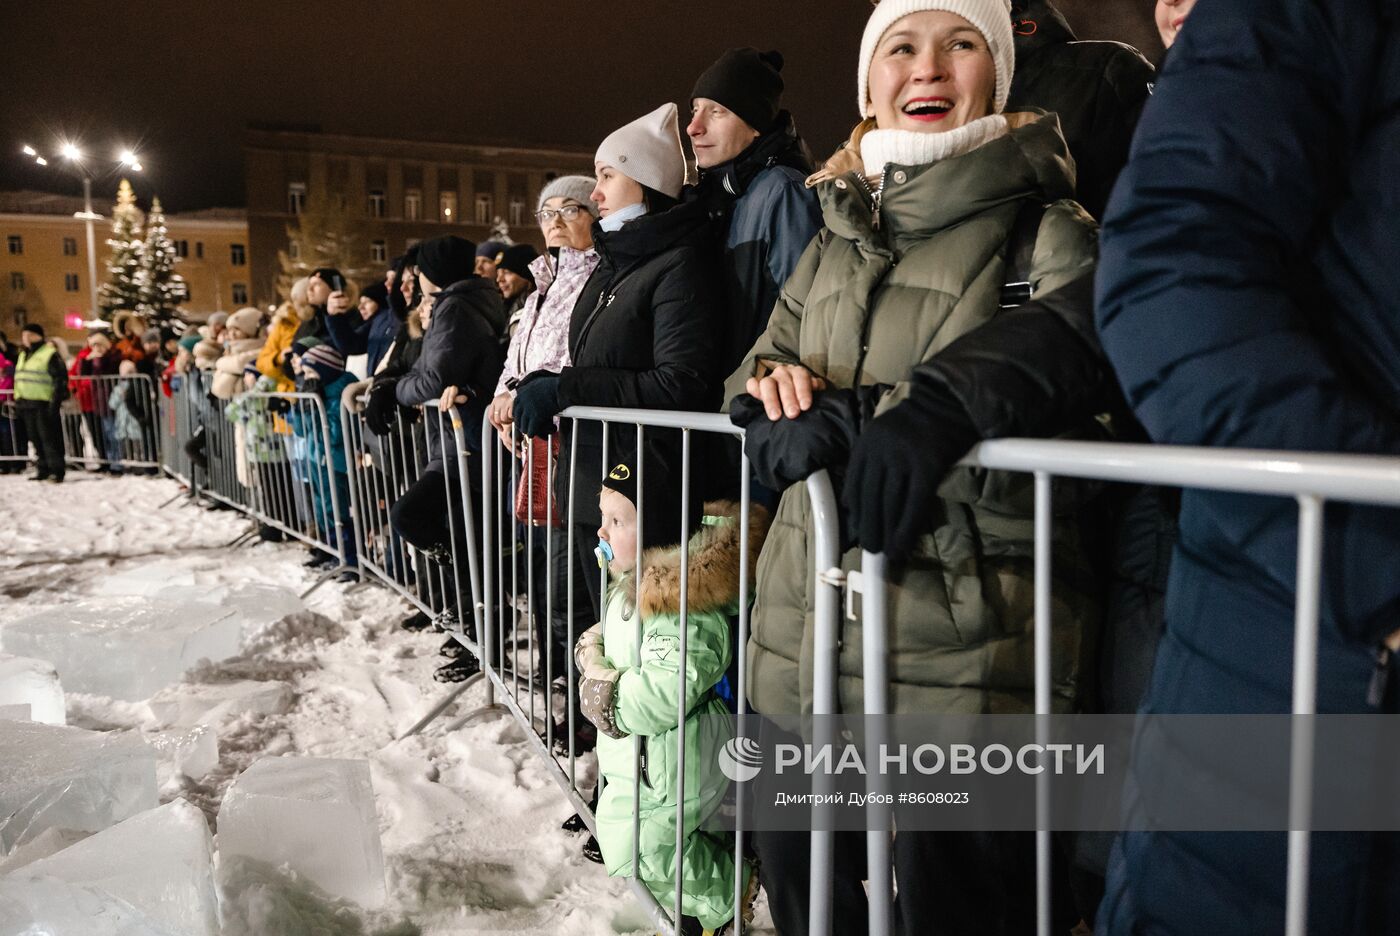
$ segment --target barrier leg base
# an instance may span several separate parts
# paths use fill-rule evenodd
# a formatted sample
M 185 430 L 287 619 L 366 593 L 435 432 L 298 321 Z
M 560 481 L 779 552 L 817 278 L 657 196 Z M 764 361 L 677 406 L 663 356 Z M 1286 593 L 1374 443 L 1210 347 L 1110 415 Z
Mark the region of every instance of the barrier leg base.
M 447 727 L 447 733 L 455 732 L 474 720 L 487 715 L 498 714 L 510 715 L 509 710 L 503 705 L 492 703 L 481 706 L 464 715 Z
M 250 530 L 242 534 L 227 544 L 224 548 L 231 549 L 236 549 L 258 536 L 259 530 L 256 524 Z
M 438 718 L 452 703 L 476 683 L 486 678 L 485 672 L 480 672 L 470 677 L 454 688 L 437 703 L 417 722 L 410 728 L 396 739 L 400 741 L 417 734 Z
M 328 581 L 346 571 L 352 571 L 348 566 L 342 565 L 338 565 L 321 574 L 313 585 L 299 596 L 303 601 Z

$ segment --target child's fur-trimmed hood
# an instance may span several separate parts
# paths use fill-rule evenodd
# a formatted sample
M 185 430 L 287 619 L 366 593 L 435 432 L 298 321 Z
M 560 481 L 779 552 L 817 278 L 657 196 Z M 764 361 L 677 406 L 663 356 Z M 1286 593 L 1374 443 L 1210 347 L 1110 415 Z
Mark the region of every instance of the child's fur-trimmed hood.
M 738 603 L 740 578 L 740 504 L 728 501 L 705 503 L 704 514 L 708 517 L 726 518 L 724 522 L 703 525 L 692 537 L 689 544 L 688 593 L 688 611 L 707 612 L 727 608 Z M 680 610 L 680 570 L 681 552 L 678 545 L 650 550 L 644 554 L 639 604 L 643 617 L 664 613 L 678 614 Z M 749 517 L 749 554 L 748 587 L 754 589 L 756 564 L 769 527 L 770 515 L 765 507 L 751 503 Z

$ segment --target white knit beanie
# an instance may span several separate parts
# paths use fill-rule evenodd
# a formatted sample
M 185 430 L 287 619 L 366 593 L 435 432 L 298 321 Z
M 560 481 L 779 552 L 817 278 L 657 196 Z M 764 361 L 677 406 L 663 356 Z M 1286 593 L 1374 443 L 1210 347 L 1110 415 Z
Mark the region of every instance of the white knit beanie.
M 994 64 L 996 77 L 994 112 L 1001 113 L 1005 108 L 1014 72 L 1014 41 L 1011 19 L 1010 0 L 881 0 L 873 11 L 865 29 L 860 52 L 858 79 L 858 107 L 862 117 L 874 116 L 868 111 L 870 67 L 879 42 L 895 22 L 912 13 L 928 11 L 944 11 L 961 16 L 979 30 L 988 43 Z
M 686 180 L 686 162 L 680 139 L 677 106 L 671 102 L 615 131 L 603 141 L 596 153 L 595 163 L 610 166 L 642 185 L 674 198 L 679 198 Z
M 540 194 L 536 210 L 541 210 L 550 198 L 559 197 L 573 200 L 583 206 L 596 218 L 598 214 L 598 205 L 591 200 L 591 195 L 596 186 L 595 180 L 587 176 L 575 175 L 568 175 L 555 178 L 546 184 Z

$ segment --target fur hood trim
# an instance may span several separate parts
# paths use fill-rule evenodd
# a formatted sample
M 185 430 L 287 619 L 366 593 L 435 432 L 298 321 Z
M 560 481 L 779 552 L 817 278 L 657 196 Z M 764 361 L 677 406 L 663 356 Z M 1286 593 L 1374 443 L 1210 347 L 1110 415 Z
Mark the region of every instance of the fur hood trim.
M 739 504 L 727 501 L 705 503 L 704 514 L 708 517 L 728 517 L 728 522 L 704 526 L 692 536 L 689 545 L 688 610 L 698 612 L 709 612 L 734 606 L 739 601 L 740 553 Z M 678 614 L 680 609 L 680 547 L 652 549 L 643 556 L 644 572 L 641 583 L 640 609 L 644 617 L 663 613 Z M 770 524 L 769 512 L 761 505 L 750 503 L 748 588 L 754 589 L 756 564 Z

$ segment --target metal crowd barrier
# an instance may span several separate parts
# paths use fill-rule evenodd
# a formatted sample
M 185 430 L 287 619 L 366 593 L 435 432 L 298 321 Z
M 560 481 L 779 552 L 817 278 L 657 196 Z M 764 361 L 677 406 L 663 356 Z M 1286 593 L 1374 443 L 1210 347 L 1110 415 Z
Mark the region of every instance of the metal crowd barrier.
M 194 423 L 188 398 L 188 382 L 181 377 L 178 381 L 172 381 L 173 388 L 168 395 L 162 394 L 159 398 L 158 435 L 162 471 L 192 491 L 195 475 L 186 446 L 192 436 Z
M 247 392 L 226 401 L 205 394 L 199 377 L 185 387 L 186 407 L 191 423 L 193 494 L 205 496 L 247 514 L 254 521 L 331 555 L 337 561 L 303 594 L 303 598 L 355 564 L 348 474 L 336 470 L 331 430 L 324 401 L 316 394 Z M 260 534 L 256 527 L 229 544 L 234 547 Z
M 469 556 L 473 618 L 480 643 L 463 631 L 452 634 L 480 660 L 487 682 L 487 707 L 506 710 L 525 731 L 533 748 L 594 836 L 598 824 L 587 796 L 587 771 L 581 772 L 574 730 L 582 723 L 573 687 L 578 683 L 572 651 L 580 632 L 575 622 L 581 611 L 587 627 L 595 623 L 591 611 L 575 607 L 574 578 L 579 560 L 572 535 L 575 497 L 596 497 L 597 491 L 575 491 L 573 481 L 578 455 L 578 427 L 586 421 L 602 424 L 602 477 L 608 472 L 610 430 L 617 427 L 634 430 L 636 452 L 644 452 L 648 429 L 678 430 L 681 465 L 678 480 L 687 503 L 691 490 L 691 436 L 695 432 L 742 438 L 744 433 L 724 415 L 576 407 L 563 412 L 560 419 L 570 423 L 571 448 L 558 459 L 568 465 L 567 515 L 558 534 L 551 524 L 516 523 L 513 498 L 522 473 L 533 473 L 534 448 L 525 446 L 523 463 L 505 449 L 491 424 L 483 419 L 481 439 L 483 539 L 480 566 Z M 673 905 L 666 909 L 639 877 L 640 813 L 634 812 L 631 887 L 662 934 L 675 934 L 682 909 L 685 819 L 686 707 L 684 661 L 678 674 L 677 838 Z M 538 673 L 535 640 L 538 613 L 543 603 L 545 638 L 552 634 L 556 597 L 554 564 L 560 547 L 565 566 L 565 662 L 556 666 L 551 639 L 544 649 L 545 674 Z M 750 591 L 748 568 L 750 501 L 747 458 L 740 465 L 740 594 Z M 460 421 L 453 418 L 463 515 L 473 524 L 474 507 L 468 479 L 468 451 Z M 742 817 L 734 841 L 734 907 L 739 911 L 746 886 Z M 680 659 L 686 660 L 689 554 L 682 548 L 680 569 L 681 613 Z M 738 617 L 738 682 L 746 680 L 749 602 L 742 600 Z M 633 803 L 639 802 L 642 758 L 641 737 L 633 736 Z M 546 517 L 556 512 L 554 463 L 545 466 Z M 546 565 L 542 589 L 535 573 L 536 545 L 542 537 Z M 458 688 L 411 730 L 420 730 L 462 691 Z M 606 607 L 608 573 L 605 567 L 599 571 L 601 603 Z M 553 700 L 554 680 L 563 676 L 563 706 Z M 534 488 L 526 494 L 526 517 L 535 517 Z M 637 466 L 637 486 L 640 493 L 647 468 L 644 457 Z M 637 507 L 639 530 L 648 508 L 639 492 Z M 641 615 L 637 615 L 637 651 L 632 664 L 640 665 Z M 557 739 L 555 720 L 561 706 L 565 738 Z M 448 727 L 450 732 L 483 710 L 477 709 Z M 742 816 L 743 784 L 737 788 L 736 814 Z M 519 451 L 520 438 L 511 432 L 511 452 Z M 740 714 L 747 712 L 742 692 L 737 693 Z M 640 569 L 642 549 L 639 537 L 635 561 Z M 524 585 L 520 580 L 520 555 L 524 555 Z M 566 537 L 562 547 L 556 546 L 556 535 Z M 501 557 L 510 557 L 508 574 Z
M 382 436 L 372 433 L 361 414 L 342 406 L 339 412 L 349 471 L 355 541 L 362 581 L 368 575 L 394 591 L 425 614 L 435 617 L 448 608 L 460 592 L 455 551 L 450 562 L 409 545 L 392 527 L 389 514 L 396 501 L 422 477 L 427 458 L 426 421 L 438 419 L 445 438 L 452 438 L 451 426 L 435 407 L 401 408 L 395 413 L 390 432 Z M 444 483 L 449 497 L 458 496 L 445 472 Z
M 1061 477 L 1291 497 L 1299 503 L 1299 520 L 1292 715 L 1316 715 L 1319 611 L 1324 507 L 1327 500 L 1400 507 L 1400 459 L 1368 456 L 1314 455 L 1282 452 L 1043 440 L 998 440 L 980 444 L 962 463 L 967 466 L 1035 475 L 1034 714 L 1052 714 L 1051 640 L 1052 478 Z M 824 477 L 809 481 L 817 523 L 816 714 L 835 713 L 841 583 L 849 577 L 841 571 L 834 497 Z M 1304 936 L 1306 930 L 1315 737 L 1313 718 L 1293 718 L 1290 772 L 1286 915 L 1286 936 Z M 887 712 L 889 646 L 885 602 L 885 563 L 883 555 L 861 553 L 865 713 L 876 716 Z M 891 832 L 887 808 L 873 807 L 877 821 L 867 836 L 870 936 L 888 936 L 894 891 L 890 873 Z M 812 832 L 811 934 L 825 936 L 831 933 L 831 833 Z M 1037 934 L 1050 936 L 1051 832 L 1036 831 Z M 1040 773 L 1036 785 L 1038 826 L 1048 813 L 1050 774 Z M 876 793 L 878 778 L 870 774 L 867 790 Z
M 160 467 L 162 454 L 158 421 L 158 398 L 155 381 L 148 374 L 88 376 L 70 375 L 68 379 L 70 397 L 60 405 L 60 421 L 65 460 L 70 467 L 121 472 L 128 468 L 154 470 Z M 12 389 L 0 393 L 0 462 L 29 463 L 31 442 Z

